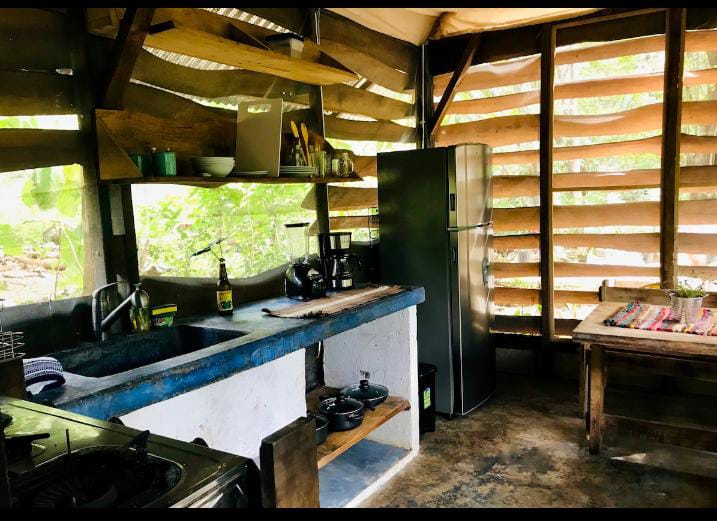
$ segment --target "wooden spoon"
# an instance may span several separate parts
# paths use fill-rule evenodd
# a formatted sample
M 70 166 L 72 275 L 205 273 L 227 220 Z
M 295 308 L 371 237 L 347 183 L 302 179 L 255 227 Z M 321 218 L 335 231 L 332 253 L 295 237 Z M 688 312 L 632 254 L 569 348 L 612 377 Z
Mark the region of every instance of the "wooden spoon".
M 305 123 L 301 121 L 301 131 L 306 149 L 306 154 L 309 159 L 309 160 L 307 164 L 310 166 L 314 166 L 313 163 L 313 158 L 311 158 L 311 156 L 309 152 L 309 145 L 308 140 L 309 136 L 307 127 Z

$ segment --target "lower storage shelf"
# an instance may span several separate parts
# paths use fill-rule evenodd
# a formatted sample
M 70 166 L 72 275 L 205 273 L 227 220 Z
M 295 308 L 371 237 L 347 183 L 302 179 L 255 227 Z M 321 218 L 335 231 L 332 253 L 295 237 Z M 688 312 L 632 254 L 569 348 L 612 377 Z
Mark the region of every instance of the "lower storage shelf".
M 411 451 L 401 448 L 364 439 L 359 442 L 319 471 L 320 501 L 321 508 L 339 508 L 349 506 L 354 503 L 362 496 L 366 496 L 367 491 L 388 474 L 403 460 L 411 456 Z
M 374 411 L 365 409 L 363 423 L 358 427 L 348 431 L 330 433 L 325 442 L 317 447 L 317 457 L 319 470 L 364 438 L 387 421 L 402 411 L 410 409 L 410 403 L 404 398 L 389 396 L 384 402 L 376 407 Z M 337 389 L 323 386 L 312 391 L 307 395 L 307 407 L 311 410 L 318 410 L 319 395 L 337 393 Z

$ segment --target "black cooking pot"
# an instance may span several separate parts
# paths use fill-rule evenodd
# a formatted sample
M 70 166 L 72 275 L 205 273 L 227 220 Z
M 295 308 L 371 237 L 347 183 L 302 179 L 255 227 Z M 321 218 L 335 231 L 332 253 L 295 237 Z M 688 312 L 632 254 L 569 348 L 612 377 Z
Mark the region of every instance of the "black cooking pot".
M 319 412 L 328 419 L 330 431 L 346 431 L 358 427 L 363 422 L 363 410 L 364 406 L 362 402 L 346 397 L 342 392 L 335 396 L 322 395 L 320 398 Z
M 385 401 L 389 395 L 389 391 L 387 387 L 376 384 L 371 384 L 368 380 L 364 379 L 357 384 L 350 385 L 342 389 L 341 392 L 348 397 L 362 402 L 367 409 L 374 410 L 376 406 Z
M 329 420 L 325 417 L 319 414 L 312 412 L 307 412 L 307 416 L 315 419 L 316 429 L 316 445 L 320 445 L 326 440 L 329 430 Z

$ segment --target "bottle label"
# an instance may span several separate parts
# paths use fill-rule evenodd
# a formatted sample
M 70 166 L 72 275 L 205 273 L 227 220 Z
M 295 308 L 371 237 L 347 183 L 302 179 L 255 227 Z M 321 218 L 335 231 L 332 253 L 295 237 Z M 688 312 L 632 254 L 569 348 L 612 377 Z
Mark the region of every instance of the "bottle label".
M 217 291 L 217 303 L 218 309 L 222 311 L 226 311 L 233 310 L 232 292 L 230 289 L 226 291 Z

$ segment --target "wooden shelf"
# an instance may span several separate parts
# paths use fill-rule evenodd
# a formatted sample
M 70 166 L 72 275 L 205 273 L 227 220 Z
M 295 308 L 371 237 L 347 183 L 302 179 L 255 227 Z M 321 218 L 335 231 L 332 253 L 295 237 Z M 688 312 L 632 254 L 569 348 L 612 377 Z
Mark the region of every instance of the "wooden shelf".
M 367 436 L 373 431 L 402 411 L 410 409 L 410 403 L 404 398 L 389 396 L 386 401 L 376 407 L 374 411 L 365 409 L 363 423 L 358 427 L 348 431 L 330 433 L 325 442 L 317 447 L 317 457 L 319 470 Z M 327 387 L 321 387 L 307 394 L 307 408 L 313 411 L 318 411 L 318 397 L 323 394 L 335 394 L 339 389 Z
M 295 81 L 317 85 L 328 85 L 354 82 L 358 77 L 355 73 L 327 65 L 285 55 L 245 44 L 183 24 L 182 21 L 170 20 L 153 26 L 145 40 L 146 46 L 225 64 L 244 69 L 273 75 Z
M 149 177 L 143 177 L 107 180 L 102 182 L 114 184 L 165 184 L 186 185 L 209 188 L 217 187 L 232 183 L 286 184 L 295 184 L 299 183 L 310 184 L 319 184 L 353 182 L 364 180 L 359 176 L 343 177 L 287 177 L 255 176 L 247 175 L 245 176 L 215 177 L 183 176 Z

